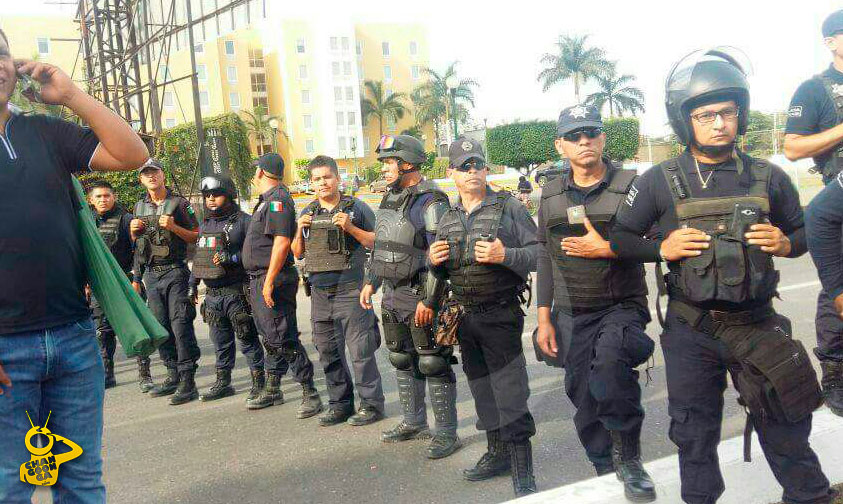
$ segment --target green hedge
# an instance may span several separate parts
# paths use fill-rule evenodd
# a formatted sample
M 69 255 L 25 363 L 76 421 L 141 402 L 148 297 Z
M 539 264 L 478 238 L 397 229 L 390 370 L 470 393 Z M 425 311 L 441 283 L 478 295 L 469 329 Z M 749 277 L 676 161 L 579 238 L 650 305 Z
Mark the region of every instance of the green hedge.
M 640 144 L 640 125 L 637 118 L 613 118 L 604 121 L 604 130 L 606 134 L 606 145 L 604 151 L 606 156 L 615 161 L 622 161 L 633 158 L 637 154 Z

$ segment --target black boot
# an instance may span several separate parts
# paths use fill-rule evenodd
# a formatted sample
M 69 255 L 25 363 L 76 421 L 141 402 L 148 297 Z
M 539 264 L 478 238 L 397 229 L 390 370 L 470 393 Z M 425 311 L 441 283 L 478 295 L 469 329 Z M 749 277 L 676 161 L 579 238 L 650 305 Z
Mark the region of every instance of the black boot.
M 396 370 L 399 400 L 401 405 L 404 418 L 398 425 L 391 429 L 383 432 L 381 438 L 383 442 L 391 443 L 417 439 L 427 439 L 431 437 L 426 419 L 424 419 L 424 381 L 419 379 L 415 378 L 412 371 Z M 421 421 L 417 420 L 421 416 Z
M 823 375 L 822 382 L 823 395 L 825 403 L 833 413 L 839 416 L 843 416 L 843 362 L 827 361 L 821 361 L 821 366 Z
M 462 446 L 461 441 L 456 433 L 457 423 L 456 400 L 456 384 L 447 381 L 443 378 L 433 377 L 428 379 L 430 397 L 435 418 L 436 432 L 427 450 L 427 457 L 431 459 L 438 459 L 446 457 L 452 454 Z
M 296 415 L 298 419 L 302 419 L 309 418 L 316 415 L 322 411 L 323 407 L 320 397 L 314 385 L 312 380 L 301 384 L 302 388 L 302 401 Z
M 170 398 L 169 403 L 172 405 L 180 405 L 198 399 L 199 395 L 195 383 L 195 369 L 194 370 L 180 372 L 180 380 L 175 394 Z
M 173 394 L 176 390 L 178 386 L 180 377 L 177 368 L 167 368 L 167 376 L 161 384 L 153 387 L 149 391 L 149 395 L 152 397 L 159 397 Z
M 250 390 L 246 398 L 246 402 L 253 401 L 259 396 L 265 385 L 265 375 L 263 369 L 259 369 L 255 370 L 251 370 L 251 377 L 252 381 Z
M 148 393 L 154 386 L 150 369 L 150 361 L 149 357 L 143 357 L 137 356 L 138 374 L 138 384 L 142 393 Z
M 597 476 L 602 476 L 608 474 L 615 473 L 615 468 L 613 464 L 609 463 L 608 465 L 602 464 L 594 464 L 594 466 Z
M 215 400 L 234 395 L 235 391 L 231 384 L 231 370 L 221 369 L 216 369 L 216 381 L 207 392 L 199 397 L 200 401 L 206 402 Z
M 463 470 L 463 478 L 470 481 L 482 481 L 496 476 L 505 474 L 510 472 L 511 465 L 509 445 L 500 440 L 500 430 L 490 430 L 486 431 L 487 443 L 487 451 L 479 460 L 473 468 Z
M 105 369 L 105 389 L 113 388 L 117 385 L 116 380 L 114 373 L 114 364 L 113 360 L 108 359 L 104 359 L 103 361 Z
M 533 469 L 531 443 L 529 439 L 524 441 L 510 443 L 511 471 L 513 487 L 516 498 L 535 493 L 537 492 Z
M 656 500 L 656 494 L 653 482 L 649 475 L 643 467 L 640 457 L 640 435 L 638 431 L 630 432 L 610 431 L 612 442 L 612 455 L 617 477 L 624 485 L 624 492 L 627 499 L 633 502 L 650 502 Z
M 281 376 L 267 372 L 266 374 L 265 385 L 258 396 L 253 400 L 247 400 L 247 409 L 254 410 L 261 409 L 275 405 L 279 405 L 284 403 L 283 394 L 280 389 Z

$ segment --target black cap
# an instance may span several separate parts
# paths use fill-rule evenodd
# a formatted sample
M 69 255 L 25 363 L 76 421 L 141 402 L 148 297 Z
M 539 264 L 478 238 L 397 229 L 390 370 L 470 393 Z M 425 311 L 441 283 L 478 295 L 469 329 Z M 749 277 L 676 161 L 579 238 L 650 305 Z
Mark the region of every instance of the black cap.
M 581 105 L 580 104 L 563 109 L 559 116 L 557 124 L 557 137 L 561 137 L 576 130 L 586 128 L 603 128 L 603 123 L 600 113 L 595 107 L 588 105 Z
M 278 178 L 282 178 L 284 174 L 284 160 L 278 153 L 268 153 L 263 155 L 253 162 L 253 166 L 259 167 L 260 169 L 269 174 Z
M 155 169 L 163 171 L 163 167 L 160 162 L 152 158 L 150 158 L 136 171 L 140 174 L 147 170 L 151 169 Z
M 448 154 L 450 167 L 457 167 L 461 166 L 467 161 L 471 159 L 477 159 L 482 160 L 485 164 L 485 156 L 483 152 L 482 145 L 476 140 L 465 137 L 460 137 L 450 144 Z
M 823 23 L 822 28 L 822 33 L 823 37 L 831 37 L 840 32 L 843 32 L 843 10 L 838 10 L 827 17 Z

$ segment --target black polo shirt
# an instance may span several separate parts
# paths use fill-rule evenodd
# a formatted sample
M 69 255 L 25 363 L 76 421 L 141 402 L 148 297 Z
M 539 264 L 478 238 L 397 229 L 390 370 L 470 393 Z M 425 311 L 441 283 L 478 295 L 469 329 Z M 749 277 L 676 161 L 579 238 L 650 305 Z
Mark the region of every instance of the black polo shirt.
M 836 108 L 832 99 L 828 94 L 821 80 L 815 76 L 800 85 L 791 99 L 785 133 L 789 134 L 806 135 L 813 135 L 829 129 L 839 124 L 839 120 Z M 843 86 L 843 74 L 831 65 L 821 74 L 829 77 L 838 85 Z M 813 158 L 817 167 L 820 171 L 830 158 L 834 149 Z
M 99 141 L 92 131 L 69 122 L 41 115 L 23 115 L 14 113 L 6 124 L 5 135 L 0 135 L 0 335 L 28 331 L 36 331 L 75 322 L 89 315 L 83 289 L 86 280 L 82 250 L 78 232 L 77 212 L 80 208 L 72 188 L 71 173 L 88 170 Z
M 282 236 L 293 239 L 297 230 L 296 215 L 294 201 L 286 188 L 282 183 L 260 195 L 252 216 L 243 246 L 242 257 L 244 269 L 251 274 L 265 273 L 268 269 L 275 236 Z M 294 265 L 293 255 L 289 252 L 283 268 L 288 268 Z

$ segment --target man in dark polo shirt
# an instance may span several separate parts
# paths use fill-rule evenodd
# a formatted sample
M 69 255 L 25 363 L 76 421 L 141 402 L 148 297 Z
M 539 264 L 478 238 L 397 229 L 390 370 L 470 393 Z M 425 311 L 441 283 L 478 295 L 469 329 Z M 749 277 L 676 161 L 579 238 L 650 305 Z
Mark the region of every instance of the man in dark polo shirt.
M 19 480 L 20 465 L 31 457 L 23 441 L 30 427 L 27 411 L 34 424 L 43 426 L 50 414 L 49 428 L 77 444 L 85 451 L 71 463 L 62 466 L 61 477 L 52 488 L 54 502 L 105 502 L 105 488 L 102 482 L 101 442 L 104 388 L 104 370 L 84 292 L 86 277 L 76 214 L 81 208 L 71 187 L 71 173 L 88 170 L 135 170 L 149 155 L 142 141 L 122 119 L 76 87 L 66 73 L 51 65 L 12 58 L 5 34 L 0 30 L 0 454 L 0 503 L 29 502 L 35 487 Z M 65 106 L 81 118 L 88 127 L 37 114 L 22 114 L 9 103 L 20 75 L 39 83 L 42 102 Z
M 294 379 L 302 385 L 302 402 L 296 416 L 301 419 L 311 417 L 322 411 L 322 404 L 313 382 L 313 365 L 299 339 L 296 315 L 296 296 L 299 278 L 290 249 L 292 240 L 296 233 L 296 216 L 294 202 L 282 180 L 284 171 L 284 161 L 278 154 L 271 153 L 261 156 L 256 162 L 253 183 L 261 193 L 251 219 L 242 251 L 242 261 L 250 279 L 250 301 L 256 326 L 263 338 L 266 351 L 265 363 L 266 377 L 264 389 L 256 399 L 247 402 L 248 409 L 259 409 L 283 403 L 280 381 L 288 366 L 292 369 Z

